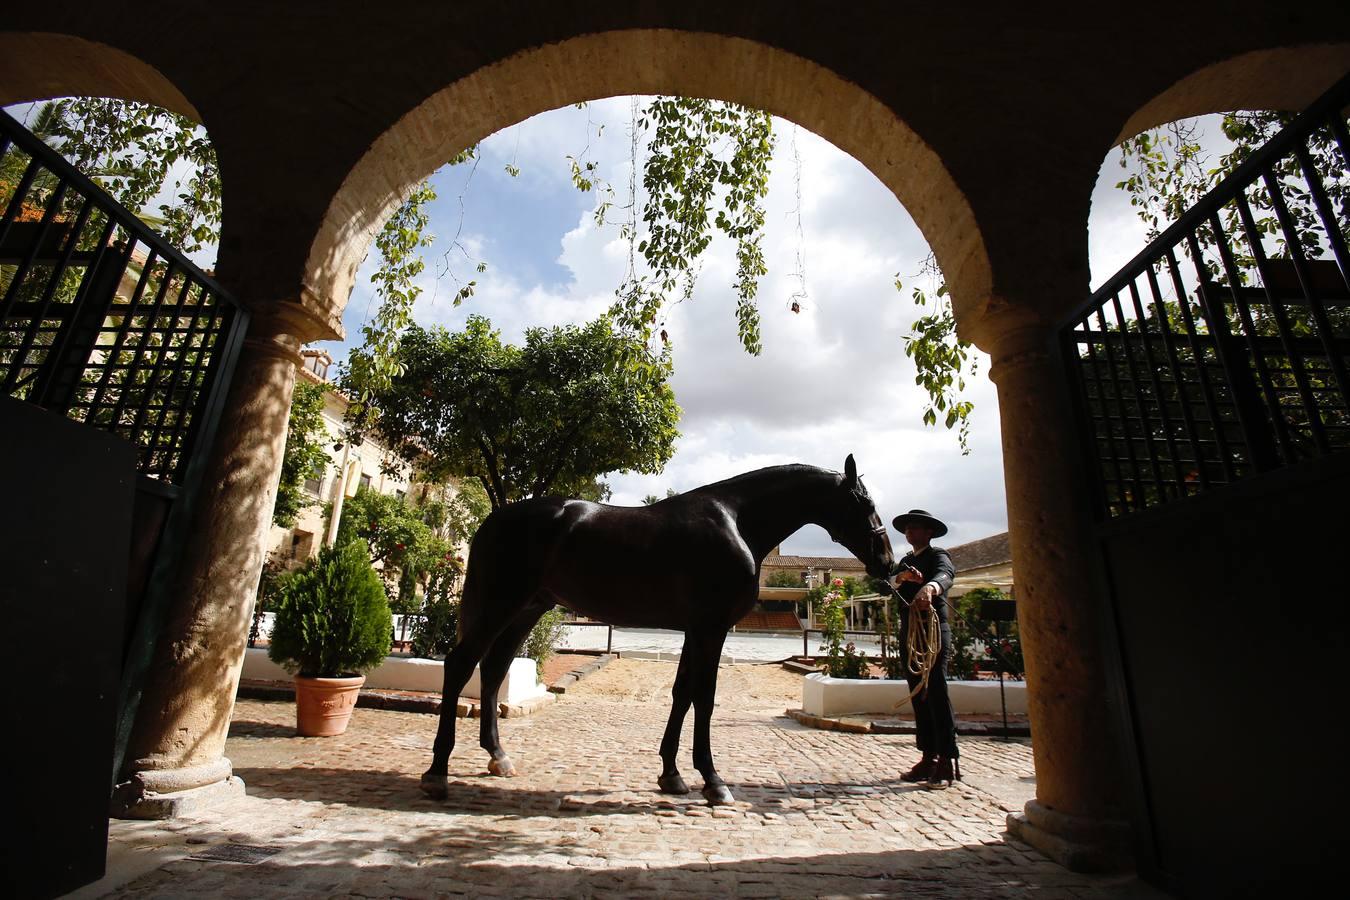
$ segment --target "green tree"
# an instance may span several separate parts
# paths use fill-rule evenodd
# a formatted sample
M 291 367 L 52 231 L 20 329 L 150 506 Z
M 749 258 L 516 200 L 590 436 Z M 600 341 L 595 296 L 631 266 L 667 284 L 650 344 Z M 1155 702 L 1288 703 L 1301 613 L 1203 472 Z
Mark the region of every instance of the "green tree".
M 327 547 L 282 584 L 268 657 L 289 670 L 306 677 L 338 677 L 364 672 L 381 664 L 390 648 L 391 616 L 383 588 L 360 541 L 337 547 Z
M 772 573 L 765 579 L 765 587 L 775 587 L 798 588 L 805 587 L 801 574 L 788 571 L 780 570 Z
M 535 661 L 537 677 L 542 680 L 545 662 L 554 654 L 556 646 L 561 640 L 565 631 L 565 620 L 561 608 L 556 607 L 542 614 L 521 646 L 527 657 Z
M 672 488 L 668 488 L 664 498 L 654 494 L 645 495 L 642 501 L 644 505 L 653 505 L 659 502 L 663 499 L 668 499 L 672 497 L 678 496 L 679 492 Z
M 400 372 L 386 389 L 374 392 L 371 404 L 379 411 L 373 427 L 394 451 L 434 480 L 451 476 L 479 481 L 494 508 L 519 499 L 553 493 L 571 495 L 594 489 L 598 476 L 614 471 L 659 472 L 672 454 L 679 411 L 668 383 L 670 360 L 665 354 L 645 368 L 631 371 L 617 362 L 633 350 L 633 341 L 617 334 L 606 317 L 584 326 L 529 329 L 523 348 L 503 343 L 487 318 L 472 316 L 461 333 L 411 326 L 401 340 L 397 359 Z
M 409 614 L 418 613 L 424 604 L 453 597 L 465 565 L 458 547 L 471 539 L 489 508 L 481 489 L 470 482 L 448 498 L 443 488 L 430 487 L 417 502 L 363 488 L 344 503 L 337 542 L 364 541 L 372 561 L 379 564 L 381 577 L 397 611 Z
M 217 242 L 221 218 L 221 183 L 215 153 L 204 129 L 185 117 L 148 104 L 115 99 L 86 97 L 61 100 L 43 105 L 34 118 L 34 132 L 121 203 L 157 229 L 166 240 L 185 253 L 192 253 Z M 170 199 L 158 205 L 156 212 L 146 208 L 164 188 L 175 166 L 183 162 L 187 175 L 169 186 Z
M 1019 630 L 1016 621 L 1002 624 L 1003 638 L 997 638 L 994 622 L 982 619 L 979 614 L 983 599 L 1009 600 L 1009 596 L 994 588 L 976 588 L 955 599 L 949 618 L 951 627 L 953 652 L 949 667 L 953 677 L 959 679 L 973 679 L 978 669 L 997 671 L 1001 669 L 1008 674 L 1020 678 L 1024 670 Z
M 303 490 L 304 481 L 320 471 L 328 463 L 327 432 L 322 419 L 327 386 L 297 379 L 292 398 L 287 437 L 276 501 L 273 512 L 273 524 L 285 528 L 293 527 L 300 510 L 317 502 L 307 499 Z
M 1235 111 L 1224 114 L 1220 124 L 1221 132 L 1233 145 L 1215 159 L 1201 142 L 1196 120 L 1182 120 L 1135 136 L 1120 143 L 1120 165 L 1128 175 L 1115 186 L 1128 195 L 1151 240 L 1293 120 L 1294 114 L 1271 111 Z M 1308 156 L 1321 177 L 1343 235 L 1350 236 L 1350 168 L 1330 129 L 1315 129 L 1307 143 Z M 1313 258 L 1327 253 L 1320 236 L 1323 230 L 1310 194 L 1301 185 L 1304 171 L 1296 155 L 1289 153 L 1274 163 L 1274 175 L 1285 187 L 1283 195 L 1296 224 L 1296 236 L 1303 252 Z M 1289 256 L 1267 187 L 1259 183 L 1246 193 L 1259 233 L 1277 237 L 1277 256 Z M 1225 232 L 1236 237 L 1242 230 L 1236 204 L 1228 204 L 1222 213 Z M 1206 227 L 1197 234 L 1203 248 L 1212 245 L 1215 236 Z M 1250 256 L 1238 260 L 1241 265 L 1250 265 Z

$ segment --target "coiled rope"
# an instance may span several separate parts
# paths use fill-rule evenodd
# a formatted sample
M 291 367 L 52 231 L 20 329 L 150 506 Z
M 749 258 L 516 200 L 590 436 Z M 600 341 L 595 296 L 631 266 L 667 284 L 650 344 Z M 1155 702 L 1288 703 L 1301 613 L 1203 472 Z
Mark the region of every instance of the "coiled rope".
M 908 694 L 893 706 L 893 710 L 898 710 L 912 702 L 913 698 L 925 691 L 930 677 L 941 651 L 941 637 L 939 620 L 935 610 L 931 606 L 928 610 L 917 611 L 910 606 L 906 630 L 906 668 L 910 674 L 918 676 L 919 682 Z

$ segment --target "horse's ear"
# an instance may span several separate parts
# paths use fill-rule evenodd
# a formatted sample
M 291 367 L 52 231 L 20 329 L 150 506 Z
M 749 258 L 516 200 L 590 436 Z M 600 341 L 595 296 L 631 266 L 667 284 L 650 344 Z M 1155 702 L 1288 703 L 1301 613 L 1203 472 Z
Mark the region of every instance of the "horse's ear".
M 857 486 L 857 470 L 855 461 L 853 455 L 849 454 L 846 459 L 845 468 L 846 485 L 851 489 Z

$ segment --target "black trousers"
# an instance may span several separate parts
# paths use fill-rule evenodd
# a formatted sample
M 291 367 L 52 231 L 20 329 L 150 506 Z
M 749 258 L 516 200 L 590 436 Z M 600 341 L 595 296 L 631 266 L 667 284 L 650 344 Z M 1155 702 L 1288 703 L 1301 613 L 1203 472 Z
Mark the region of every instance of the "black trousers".
M 916 723 L 918 749 L 925 755 L 939 755 L 955 758 L 959 756 L 956 743 L 955 720 L 946 682 L 946 669 L 952 654 L 952 642 L 950 626 L 946 623 L 941 623 L 941 650 L 930 674 L 926 688 L 918 697 L 912 695 L 920 680 L 919 676 L 911 674 L 906 666 L 906 677 L 910 688 Z M 901 648 L 908 648 L 908 616 L 906 616 L 901 629 Z

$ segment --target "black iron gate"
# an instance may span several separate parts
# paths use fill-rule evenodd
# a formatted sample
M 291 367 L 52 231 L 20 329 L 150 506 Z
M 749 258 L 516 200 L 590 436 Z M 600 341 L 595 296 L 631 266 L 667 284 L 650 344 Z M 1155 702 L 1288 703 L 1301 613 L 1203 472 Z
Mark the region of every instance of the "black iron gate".
M 106 659 L 114 692 L 93 690 L 88 718 L 73 725 L 46 714 L 52 702 L 21 703 L 8 711 L 50 746 L 59 746 L 40 815 L 56 829 L 39 829 L 10 851 L 25 856 L 24 868 L 44 873 L 43 889 L 59 893 L 98 877 L 104 867 L 101 842 L 95 859 L 72 855 L 63 835 L 79 832 L 83 848 L 93 827 L 106 843 L 106 793 L 124 752 L 154 644 L 170 598 L 167 591 L 184 544 L 194 492 L 215 430 L 249 317 L 220 285 L 9 116 L 0 112 L 0 395 L 12 399 L 0 407 L 0 428 L 13 458 L 27 458 L 26 471 L 6 471 L 11 486 L 5 524 L 8 534 L 45 535 L 35 547 L 80 540 L 91 542 L 85 549 L 62 547 L 76 569 L 81 559 L 103 558 L 111 545 L 124 562 L 125 615 L 110 618 L 100 605 L 114 602 L 110 593 L 89 594 L 87 577 L 67 583 L 46 559 L 14 557 L 15 540 L 6 550 L 6 570 L 33 576 L 9 582 L 45 585 L 44 596 L 7 596 L 5 610 L 60 623 L 45 634 L 15 636 L 25 677 L 66 660 Z M 52 488 L 52 457 L 60 457 L 56 472 L 103 466 L 107 452 L 93 450 L 64 453 L 74 442 L 71 422 L 111 435 L 130 447 L 135 488 L 132 509 L 119 511 L 113 500 L 95 510 L 80 509 L 80 495 Z M 99 822 L 61 822 L 59 770 L 75 767 L 101 781 L 102 794 L 94 806 Z M 91 734 L 88 723 L 116 717 L 115 734 Z M 107 516 L 110 527 L 89 529 L 80 516 Z
M 1350 490 L 1350 144 L 1345 115 L 1350 95 L 1348 76 L 1237 169 L 1080 307 L 1060 332 L 1089 469 L 1095 474 L 1098 532 L 1110 602 L 1108 659 L 1119 655 L 1129 757 L 1138 778 L 1132 798 L 1138 857 L 1146 875 L 1182 893 L 1207 896 L 1242 893 L 1315 873 L 1345 849 L 1341 817 L 1347 801 L 1341 754 L 1318 728 L 1338 706 L 1332 686 L 1343 681 L 1347 647 L 1343 585 L 1337 582 Z

